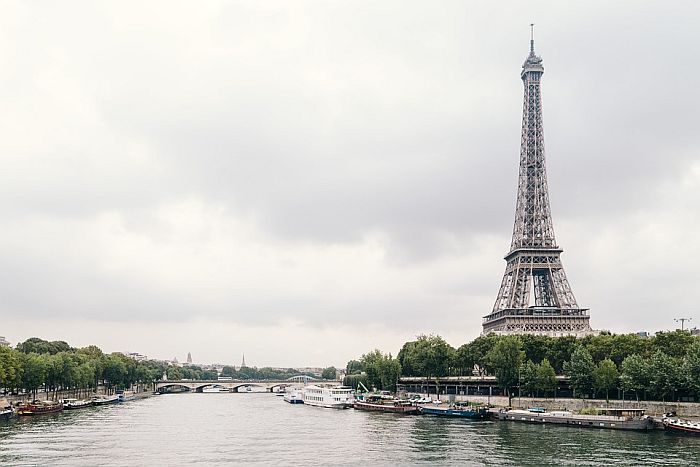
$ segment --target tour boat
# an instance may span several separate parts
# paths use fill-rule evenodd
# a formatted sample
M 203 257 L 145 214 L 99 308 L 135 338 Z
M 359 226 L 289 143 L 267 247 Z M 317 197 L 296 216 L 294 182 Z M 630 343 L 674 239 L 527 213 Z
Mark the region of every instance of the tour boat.
M 20 415 L 35 415 L 42 414 L 59 412 L 63 410 L 63 404 L 59 402 L 51 401 L 39 401 L 37 400 L 30 403 L 26 403 L 19 406 L 17 413 Z
M 369 411 L 375 411 L 393 413 L 410 414 L 414 414 L 418 413 L 418 407 L 409 400 L 403 399 L 390 399 L 380 396 L 367 396 L 360 400 L 356 400 L 353 405 L 354 409 Z
M 351 400 L 352 388 L 340 386 L 330 387 L 322 387 L 314 385 L 305 386 L 302 393 L 303 404 L 328 408 L 337 408 L 342 409 L 350 407 L 352 404 Z
M 0 420 L 7 420 L 11 418 L 14 414 L 14 410 L 11 404 L 7 400 L 5 397 L 0 400 Z
M 662 422 L 665 430 L 678 434 L 691 435 L 700 435 L 700 422 L 685 419 L 677 418 L 674 413 L 669 413 L 663 418 Z
M 488 417 L 488 408 L 483 406 L 450 405 L 446 407 L 433 405 L 426 405 L 422 406 L 419 406 L 419 410 L 420 414 L 453 417 L 457 417 L 473 419 L 484 419 Z
M 625 430 L 652 430 L 654 426 L 654 419 L 644 414 L 644 409 L 620 408 L 599 408 L 600 415 L 590 415 L 576 414 L 569 411 L 547 411 L 542 408 L 533 408 L 529 410 L 501 410 L 498 415 L 499 420 L 546 424 L 555 424 L 591 428 L 599 428 Z
M 66 398 L 62 400 L 63 406 L 65 410 L 71 410 L 89 407 L 93 405 L 92 400 L 79 400 L 75 398 Z
M 93 405 L 104 405 L 108 404 L 117 403 L 119 402 L 119 398 L 117 394 L 108 396 L 107 395 L 101 396 L 93 396 L 92 401 Z
M 283 396 L 283 400 L 291 404 L 303 404 L 304 402 L 303 393 L 301 389 L 295 388 L 287 388 Z
M 132 391 L 117 390 L 116 393 L 118 400 L 118 402 L 124 402 L 134 400 L 136 399 L 136 393 Z

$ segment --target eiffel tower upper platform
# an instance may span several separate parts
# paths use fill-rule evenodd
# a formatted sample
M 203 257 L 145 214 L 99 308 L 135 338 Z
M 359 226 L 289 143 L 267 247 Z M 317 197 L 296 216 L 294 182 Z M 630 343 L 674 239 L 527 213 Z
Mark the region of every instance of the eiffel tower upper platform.
M 510 252 L 505 257 L 507 265 L 493 310 L 483 320 L 483 332 L 544 334 L 553 336 L 568 335 L 581 336 L 592 333 L 589 321 L 588 309 L 579 307 L 566 277 L 560 257 L 562 250 L 556 243 L 551 216 L 546 174 L 540 80 L 544 72 L 542 60 L 534 51 L 534 36 L 530 42 L 530 52 L 522 68 L 521 76 L 524 86 L 524 95 L 522 129 L 518 189 L 514 227 Z

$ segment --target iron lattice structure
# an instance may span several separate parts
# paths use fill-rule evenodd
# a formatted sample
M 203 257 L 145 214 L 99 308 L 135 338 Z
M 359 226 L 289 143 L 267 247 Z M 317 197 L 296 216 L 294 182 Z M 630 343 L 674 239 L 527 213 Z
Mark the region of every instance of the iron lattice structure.
M 530 40 L 530 53 L 522 67 L 521 78 L 524 84 L 524 98 L 518 188 L 515 219 L 510 252 L 505 257 L 507 265 L 493 310 L 483 320 L 483 333 L 527 333 L 553 335 L 585 335 L 591 333 L 588 310 L 579 307 L 566 277 L 560 256 L 563 250 L 556 245 L 550 208 L 546 174 L 540 81 L 544 71 L 541 58 L 534 53 L 534 39 Z

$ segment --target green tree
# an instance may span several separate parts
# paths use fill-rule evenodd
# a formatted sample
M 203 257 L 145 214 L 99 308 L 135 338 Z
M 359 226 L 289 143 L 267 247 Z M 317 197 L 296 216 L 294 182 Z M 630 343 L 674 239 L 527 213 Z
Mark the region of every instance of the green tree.
M 335 379 L 337 375 L 337 371 L 335 367 L 331 366 L 323 369 L 322 372 L 321 376 L 322 378 L 327 380 L 331 380 Z
M 351 374 L 346 375 L 343 381 L 343 385 L 346 386 L 351 387 L 355 389 L 361 389 L 360 383 L 362 383 L 366 388 L 371 387 L 367 377 L 366 373 L 357 373 Z
M 689 390 L 693 392 L 697 395 L 700 395 L 700 339 L 696 338 L 692 344 L 689 347 L 683 360 L 683 372 L 687 378 L 685 383 Z
M 439 377 L 447 376 L 450 369 L 450 365 L 454 359 L 454 350 L 442 337 L 432 335 L 428 336 L 424 335 L 420 335 L 414 343 L 409 352 L 407 359 L 410 366 L 421 375 L 429 378 L 434 376 Z
M 470 354 L 470 358 L 474 361 L 475 367 L 480 377 L 491 371 L 491 370 L 488 366 L 489 364 L 487 356 L 489 352 L 496 344 L 499 340 L 499 337 L 495 333 L 490 333 L 486 335 L 481 335 L 468 344 L 468 350 L 464 350 Z
M 676 390 L 683 382 L 679 371 L 680 367 L 679 361 L 659 349 L 651 356 L 650 366 L 649 387 L 653 394 L 665 401 L 669 397 L 673 396 Z
M 27 391 L 32 393 L 34 398 L 36 398 L 37 390 L 45 381 L 48 374 L 46 360 L 42 356 L 33 352 L 31 353 L 25 354 L 22 362 L 23 366 L 22 386 Z
M 562 337 L 554 338 L 550 343 L 549 351 L 546 357 L 554 368 L 556 373 L 560 374 L 564 373 L 564 363 L 571 360 L 571 357 L 575 349 L 580 346 L 580 342 L 573 336 L 564 336 Z
M 545 357 L 536 368 L 537 386 L 538 390 L 542 390 L 546 398 L 549 392 L 555 390 L 556 386 L 556 374 L 554 369 L 549 362 Z
M 655 351 L 661 351 L 671 357 L 680 359 L 684 357 L 694 338 L 688 331 L 675 330 L 677 331 L 663 332 L 658 332 L 653 338 L 653 347 Z
M 570 361 L 564 363 L 564 371 L 569 377 L 571 387 L 580 395 L 585 394 L 593 388 L 593 371 L 595 367 L 592 357 L 586 348 L 582 344 L 572 352 Z
M 538 389 L 538 367 L 532 360 L 528 360 L 521 365 L 519 380 L 521 391 L 525 391 L 525 393 L 531 396 L 536 396 Z
M 360 374 L 363 370 L 362 365 L 359 361 L 355 360 L 351 360 L 347 363 L 346 368 L 346 374 L 349 375 Z
M 519 376 L 519 372 L 524 356 L 522 349 L 522 344 L 518 335 L 502 336 L 485 357 L 489 367 L 493 369 L 497 382 L 505 390 L 508 395 L 510 406 L 513 398 L 512 388 L 518 384 Z
M 477 364 L 477 357 L 475 354 L 473 346 L 469 343 L 465 343 L 455 350 L 454 367 L 459 373 L 459 375 L 469 376 L 473 374 L 475 365 Z
M 617 387 L 617 384 L 619 379 L 619 375 L 617 367 L 611 359 L 607 358 L 597 363 L 596 367 L 593 371 L 593 380 L 595 391 L 605 391 L 606 398 L 606 402 L 609 402 L 609 391 Z
M 649 385 L 650 366 L 648 360 L 638 355 L 634 354 L 625 358 L 621 365 L 621 370 L 620 379 L 621 385 L 624 391 L 634 391 L 638 402 L 640 399 L 640 393 L 644 398 Z
M 383 390 L 395 391 L 396 387 L 396 383 L 401 373 L 401 366 L 397 359 L 392 358 L 391 354 L 384 355 L 380 350 L 375 350 L 363 355 L 360 361 L 365 369 L 369 385 Z

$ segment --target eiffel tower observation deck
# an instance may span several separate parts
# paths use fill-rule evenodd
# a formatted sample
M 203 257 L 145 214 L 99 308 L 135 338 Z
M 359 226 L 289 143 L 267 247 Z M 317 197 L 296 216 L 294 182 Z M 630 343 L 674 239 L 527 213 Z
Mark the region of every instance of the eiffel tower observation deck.
M 544 70 L 541 58 L 534 53 L 534 34 L 530 42 L 530 52 L 522 68 L 521 76 L 524 86 L 524 97 L 518 187 L 515 219 L 510 252 L 505 257 L 507 264 L 500 288 L 492 312 L 483 318 L 483 333 L 495 332 L 499 334 L 538 334 L 554 336 L 571 335 L 582 336 L 592 333 L 589 321 L 588 309 L 579 307 L 566 276 L 560 257 L 563 250 L 556 243 L 551 216 L 546 174 L 541 97 L 541 80 Z

